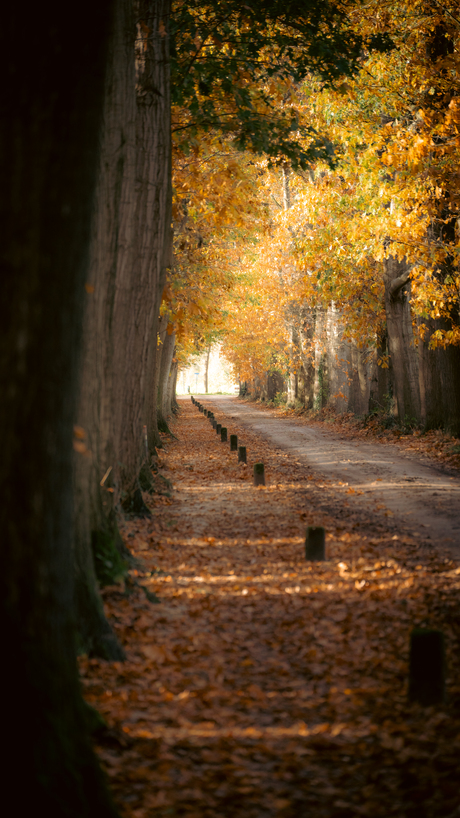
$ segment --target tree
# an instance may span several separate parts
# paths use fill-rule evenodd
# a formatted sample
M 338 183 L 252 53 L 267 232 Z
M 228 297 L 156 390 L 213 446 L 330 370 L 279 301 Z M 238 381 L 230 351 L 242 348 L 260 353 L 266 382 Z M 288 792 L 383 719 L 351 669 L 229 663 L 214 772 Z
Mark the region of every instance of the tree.
M 364 41 L 349 24 L 345 7 L 341 3 L 312 0 L 260 0 L 244 4 L 230 0 L 221 0 L 217 3 L 198 0 L 188 4 L 180 0 L 173 5 L 172 34 L 173 38 L 172 67 L 173 103 L 177 110 L 173 130 L 183 136 L 183 145 L 192 145 L 197 133 L 211 129 L 232 135 L 236 147 L 266 154 L 276 160 L 281 156 L 289 159 L 294 166 L 303 166 L 313 158 L 328 155 L 328 147 L 310 124 L 299 121 L 294 105 L 279 107 L 273 104 L 273 86 L 284 85 L 288 90 L 292 83 L 299 83 L 313 72 L 329 83 L 355 72 Z M 386 47 L 385 37 L 369 37 L 369 44 L 378 47 Z
M 143 441 L 146 426 L 151 454 L 158 439 L 155 387 L 155 374 L 158 369 L 156 338 L 160 303 L 171 253 L 171 176 L 170 157 L 169 0 L 139 3 L 137 24 L 131 0 L 120 0 L 117 6 L 115 37 L 110 51 L 87 290 L 78 423 L 84 437 L 76 465 L 76 552 L 78 617 L 83 650 L 113 660 L 124 656 L 104 615 L 96 581 L 110 584 L 122 573 L 125 556 L 116 520 L 122 510 L 145 513 L 138 478 L 143 466 L 149 467 Z
M 453 42 L 456 16 L 455 6 L 408 0 L 348 6 L 349 22 L 367 41 L 372 31 L 390 38 L 395 48 L 385 53 L 363 51 L 359 72 L 345 82 L 332 88 L 316 77 L 295 89 L 297 110 L 333 147 L 334 163 L 312 162 L 308 174 L 299 171 L 293 175 L 293 201 L 288 216 L 273 209 L 273 227 L 269 242 L 260 241 L 258 272 L 260 286 L 276 283 L 276 268 L 288 245 L 295 274 L 290 276 L 289 289 L 300 305 L 299 322 L 305 305 L 314 317 L 315 329 L 309 340 L 311 358 L 328 345 L 328 322 L 334 320 L 343 340 L 352 345 L 352 358 L 360 347 L 385 366 L 391 365 L 391 381 L 400 420 L 415 419 L 428 428 L 443 425 L 456 434 L 460 428 L 459 365 L 459 296 L 457 215 L 459 206 L 457 185 L 451 183 L 458 173 L 458 66 Z M 281 203 L 280 181 L 269 180 L 274 199 Z M 321 331 L 317 319 L 322 310 L 328 318 Z M 272 321 L 267 321 L 266 340 L 272 332 Z M 280 285 L 280 305 L 286 308 Z M 352 359 L 350 375 L 356 375 Z M 438 401 L 440 391 L 446 399 Z
M 30 6 L 25 23 L 23 6 L 10 5 L 4 12 L 1 34 L 2 98 L 0 173 L 2 184 L 1 218 L 2 230 L 1 257 L 3 296 L 1 303 L 2 354 L 0 359 L 2 456 L 0 465 L 2 556 L 0 599 L 5 657 L 3 733 L 7 750 L 3 764 L 7 810 L 56 816 L 115 816 L 86 732 L 84 707 L 79 690 L 75 654 L 73 592 L 72 515 L 72 434 L 77 396 L 77 375 L 89 250 L 107 50 L 111 29 L 112 3 L 105 0 L 95 6 L 84 0 L 73 11 L 71 26 L 55 4 Z

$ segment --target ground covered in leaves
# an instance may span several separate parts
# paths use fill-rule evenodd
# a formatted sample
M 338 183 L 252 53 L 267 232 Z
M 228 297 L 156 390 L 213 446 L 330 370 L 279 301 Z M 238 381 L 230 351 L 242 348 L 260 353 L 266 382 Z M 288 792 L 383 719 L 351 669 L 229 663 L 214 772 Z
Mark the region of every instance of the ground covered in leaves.
M 262 818 L 266 816 L 344 818 L 355 816 L 450 818 L 460 815 L 458 777 L 460 744 L 459 607 L 460 567 L 447 552 L 424 548 L 413 538 L 389 532 L 381 523 L 366 531 L 366 522 L 337 503 L 323 502 L 326 488 L 318 475 L 255 435 L 237 427 L 229 417 L 218 417 L 248 450 L 248 465 L 238 464 L 236 456 L 189 401 L 183 403 L 161 456 L 162 475 L 174 484 L 170 495 L 143 496 L 152 509 L 152 517 L 127 521 L 122 534 L 138 563 L 126 583 L 104 590 L 105 607 L 127 652 L 126 663 L 109 663 L 83 656 L 80 663 L 85 698 L 101 712 L 108 726 L 97 734 L 97 749 L 123 817 L 174 816 Z M 409 636 L 413 626 L 441 627 L 446 637 L 448 698 L 444 704 L 426 709 L 407 700 Z M 327 562 L 307 563 L 304 557 L 305 530 L 309 523 L 327 527 Z M 264 461 L 268 485 L 253 488 L 252 464 Z

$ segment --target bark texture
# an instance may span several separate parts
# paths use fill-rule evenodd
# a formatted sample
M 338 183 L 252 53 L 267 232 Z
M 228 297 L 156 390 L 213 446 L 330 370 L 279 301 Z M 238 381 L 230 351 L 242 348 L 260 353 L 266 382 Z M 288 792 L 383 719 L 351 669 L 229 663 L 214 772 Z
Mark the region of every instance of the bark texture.
M 77 460 L 75 478 L 77 503 L 76 526 L 76 554 L 78 619 L 85 650 L 106 658 L 119 659 L 122 655 L 102 611 L 96 583 L 93 558 L 99 578 L 104 567 L 120 563 L 121 544 L 116 523 L 121 503 L 130 510 L 133 498 L 139 496 L 138 476 L 146 457 L 143 428 L 147 425 L 147 434 L 155 438 L 156 419 L 151 392 L 155 380 L 157 319 L 169 256 L 171 211 L 170 146 L 169 41 L 167 33 L 169 18 L 169 1 L 141 2 L 136 10 L 137 25 L 131 0 L 119 0 L 107 82 L 97 192 L 97 214 L 94 221 L 84 330 L 85 346 L 81 369 L 81 388 L 78 417 L 87 450 Z
M 54 3 L 29 7 L 25 24 L 23 6 L 11 4 L 4 10 L 0 40 L 2 83 L 0 132 L 1 226 L 1 276 L 3 292 L 0 307 L 2 341 L 0 361 L 0 428 L 2 455 L 0 463 L 2 558 L 0 593 L 3 650 L 9 664 L 2 680 L 6 706 L 1 727 L 7 751 L 2 763 L 6 786 L 2 802 L 7 814 L 31 814 L 103 818 L 115 815 L 86 733 L 84 712 L 76 670 L 73 605 L 72 504 L 72 434 L 77 394 L 77 376 L 95 184 L 107 46 L 111 29 L 112 3 L 102 0 L 96 5 L 83 0 L 73 9 L 71 25 Z
M 407 264 L 404 260 L 399 262 L 395 257 L 390 257 L 384 261 L 385 293 L 385 306 L 388 338 L 394 381 L 394 392 L 396 400 L 397 414 L 400 421 L 414 420 L 419 421 L 421 417 L 421 409 L 418 370 L 418 357 L 412 325 L 412 318 L 410 304 L 410 286 L 408 282 L 409 272 Z

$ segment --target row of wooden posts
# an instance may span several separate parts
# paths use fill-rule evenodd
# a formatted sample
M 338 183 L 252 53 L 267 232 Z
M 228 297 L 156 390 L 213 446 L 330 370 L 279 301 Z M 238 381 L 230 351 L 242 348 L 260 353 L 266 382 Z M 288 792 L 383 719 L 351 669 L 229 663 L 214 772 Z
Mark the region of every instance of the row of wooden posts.
M 444 638 L 443 633 L 439 630 L 424 628 L 416 628 L 411 632 L 410 643 L 409 680 L 409 699 L 428 707 L 445 701 L 445 682 L 446 668 Z M 325 529 L 321 526 L 308 526 L 305 541 L 305 558 L 309 561 L 326 561 L 325 542 Z M 191 395 L 192 403 L 209 419 L 212 426 L 220 436 L 221 442 L 228 443 L 228 429 L 215 421 L 214 413 L 206 408 Z M 238 446 L 238 439 L 236 434 L 231 434 L 229 441 L 231 451 L 238 451 L 238 462 L 247 463 L 247 451 L 245 446 Z M 253 469 L 254 486 L 265 485 L 265 471 L 263 463 L 255 463 Z
M 305 544 L 305 556 L 308 561 L 326 561 L 325 538 L 325 529 L 321 526 L 309 526 L 307 530 Z M 205 408 L 201 403 L 191 396 L 192 403 L 209 419 L 211 424 L 221 438 L 221 442 L 228 442 L 227 428 L 216 422 L 213 412 Z M 230 451 L 238 451 L 238 462 L 247 463 L 247 451 L 245 446 L 238 446 L 238 439 L 236 433 L 230 436 Z M 265 472 L 264 463 L 254 463 L 253 470 L 253 476 L 254 486 L 265 485 Z

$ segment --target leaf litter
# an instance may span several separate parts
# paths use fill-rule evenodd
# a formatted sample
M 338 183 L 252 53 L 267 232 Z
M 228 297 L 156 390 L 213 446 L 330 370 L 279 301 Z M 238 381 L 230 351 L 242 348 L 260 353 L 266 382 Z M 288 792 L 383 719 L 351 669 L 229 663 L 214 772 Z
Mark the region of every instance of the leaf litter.
M 459 608 L 460 566 L 446 550 L 428 548 L 414 537 L 399 534 L 350 507 L 317 474 L 224 415 L 218 417 L 248 450 L 248 465 L 243 465 L 191 403 L 181 401 L 181 411 L 172 428 L 178 440 L 165 437 L 162 474 L 174 484 L 171 497 L 143 494 L 153 517 L 126 521 L 122 536 L 138 562 L 126 583 L 103 589 L 104 605 L 128 657 L 124 663 L 80 657 L 81 676 L 85 697 L 103 716 L 108 727 L 96 735 L 96 746 L 122 816 L 129 818 L 266 816 L 343 818 L 368 815 L 443 818 L 459 815 L 458 762 L 460 747 Z M 439 627 L 445 634 L 448 670 L 446 703 L 428 709 L 407 701 L 409 635 L 415 626 Z M 325 525 L 327 561 L 309 564 L 303 557 L 306 525 Z M 268 485 L 253 487 L 252 464 L 264 461 Z

